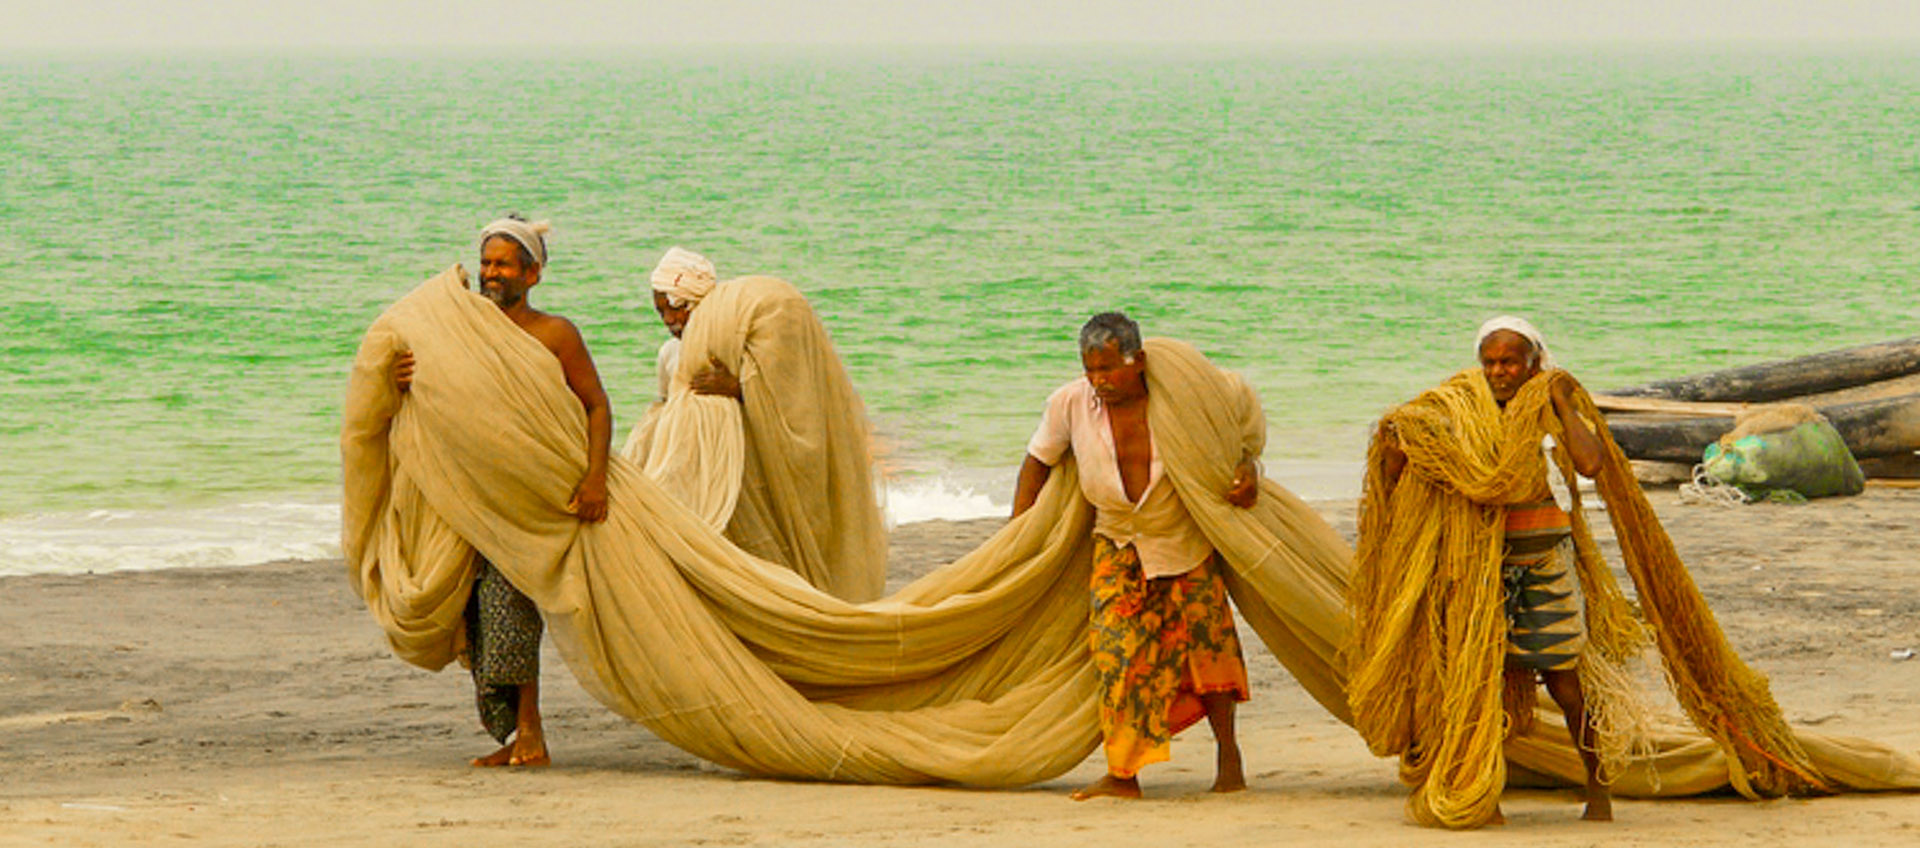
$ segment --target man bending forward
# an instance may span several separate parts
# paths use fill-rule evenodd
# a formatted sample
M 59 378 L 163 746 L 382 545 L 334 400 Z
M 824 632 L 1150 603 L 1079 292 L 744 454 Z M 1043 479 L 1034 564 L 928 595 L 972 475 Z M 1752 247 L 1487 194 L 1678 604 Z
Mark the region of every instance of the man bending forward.
M 1054 392 L 1021 469 L 1013 509 L 1016 517 L 1034 504 L 1053 467 L 1070 451 L 1078 463 L 1081 490 L 1096 509 L 1092 587 L 1091 646 L 1101 685 L 1100 721 L 1108 765 L 1108 775 L 1072 795 L 1077 801 L 1099 796 L 1140 797 L 1137 772 L 1147 764 L 1169 759 L 1171 737 L 1206 716 L 1218 741 L 1215 792 L 1243 790 L 1245 782 L 1233 724 L 1235 704 L 1248 698 L 1249 688 L 1217 555 L 1166 477 L 1148 423 L 1147 363 L 1137 324 L 1118 312 L 1094 316 L 1079 333 L 1084 376 Z M 1251 507 L 1258 497 L 1258 444 L 1245 444 L 1226 499 L 1236 507 Z

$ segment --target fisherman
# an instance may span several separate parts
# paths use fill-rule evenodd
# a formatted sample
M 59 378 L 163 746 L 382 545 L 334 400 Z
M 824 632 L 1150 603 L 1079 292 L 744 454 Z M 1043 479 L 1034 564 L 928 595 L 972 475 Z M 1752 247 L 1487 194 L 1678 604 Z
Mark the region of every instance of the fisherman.
M 705 257 L 675 245 L 664 254 L 651 273 L 649 279 L 654 307 L 670 335 L 660 348 L 657 355 L 658 400 L 664 402 L 669 395 L 674 372 L 678 369 L 682 335 L 696 307 L 713 289 L 717 282 L 715 265 Z M 720 388 L 702 380 L 697 388 Z M 730 396 L 738 397 L 738 386 L 735 380 Z M 720 390 L 705 393 L 726 394 Z
M 474 766 L 544 766 L 550 763 L 539 712 L 539 647 L 544 625 L 537 606 L 476 550 L 473 587 L 466 606 L 467 654 L 483 726 L 503 746 L 491 754 L 471 760 Z M 588 469 L 576 486 L 566 508 L 583 521 L 601 522 L 608 513 L 607 468 L 612 428 L 609 401 L 581 334 L 567 318 L 533 309 L 527 296 L 539 281 L 548 256 L 544 237 L 549 225 L 511 216 L 490 223 L 480 232 L 480 293 L 494 303 L 515 325 L 542 343 L 557 358 L 569 388 L 585 409 L 588 426 Z M 394 377 L 401 393 L 410 392 L 415 364 L 411 352 L 404 351 L 395 359 Z
M 1163 472 L 1161 452 L 1148 425 L 1147 358 L 1137 324 L 1118 311 L 1095 315 L 1079 332 L 1083 376 L 1053 392 L 1021 468 L 1012 512 L 1016 518 L 1035 503 L 1054 466 L 1070 453 L 1077 463 L 1081 490 L 1096 509 L 1092 581 L 1091 646 L 1100 684 L 1099 717 L 1108 767 L 1106 776 L 1073 794 L 1075 800 L 1104 796 L 1140 798 L 1137 774 L 1145 765 L 1169 759 L 1171 737 L 1206 716 L 1217 741 L 1215 792 L 1234 792 L 1246 786 L 1234 725 L 1235 704 L 1250 697 L 1247 676 L 1220 568 L 1225 566 Z M 1258 455 L 1264 445 L 1264 421 L 1250 388 L 1234 379 L 1246 402 L 1227 413 L 1259 418 L 1242 431 L 1260 434 L 1240 445 L 1226 501 L 1242 509 L 1254 506 L 1259 495 Z
M 688 508 L 749 553 L 789 567 L 813 585 L 848 601 L 877 599 L 883 587 L 887 543 L 884 518 L 873 492 L 870 428 L 863 407 L 822 324 L 803 294 L 792 284 L 770 276 L 746 276 L 719 283 L 712 261 L 676 245 L 665 253 L 648 278 L 655 309 L 671 335 L 657 356 L 659 399 L 633 429 L 621 452 Z M 697 367 L 682 367 L 682 356 L 695 356 Z

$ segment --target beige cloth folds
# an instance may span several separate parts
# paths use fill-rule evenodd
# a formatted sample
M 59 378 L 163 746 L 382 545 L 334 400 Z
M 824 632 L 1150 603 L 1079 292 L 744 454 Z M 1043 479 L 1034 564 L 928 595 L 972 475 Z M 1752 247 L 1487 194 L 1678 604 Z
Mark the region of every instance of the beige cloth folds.
M 949 782 L 985 786 L 1019 785 L 1051 778 L 1077 765 L 1097 747 L 1096 695 L 1086 642 L 1092 520 L 1071 461 L 1059 465 L 1035 506 L 976 550 L 883 599 L 855 605 L 814 588 L 792 571 L 744 552 L 622 458 L 609 462 L 610 516 L 603 524 L 583 525 L 563 508 L 586 463 L 586 419 L 552 356 L 484 299 L 465 291 L 457 265 L 397 302 L 373 324 L 356 356 L 345 408 L 343 548 L 353 581 L 401 659 L 438 669 L 457 655 L 475 548 L 542 609 L 557 645 L 578 680 L 603 703 L 694 755 L 755 774 L 876 783 Z M 1337 651 L 1349 635 L 1344 600 L 1350 551 L 1314 512 L 1270 480 L 1252 510 L 1236 509 L 1222 499 L 1244 435 L 1243 387 L 1185 345 L 1150 339 L 1150 421 L 1170 477 L 1192 514 L 1227 562 L 1226 578 L 1245 619 L 1310 692 L 1338 716 L 1346 711 Z M 1808 750 L 1834 780 L 1865 788 L 1920 786 L 1920 768 L 1910 758 L 1861 743 L 1847 749 L 1809 741 Z M 1663 790 L 1703 791 L 1726 783 L 1726 764 L 1715 746 L 1677 735 L 1662 765 Z M 1530 736 L 1509 750 L 1516 761 L 1543 775 L 1565 776 L 1570 746 Z M 412 391 L 402 400 L 391 387 L 390 364 L 399 349 L 412 349 L 417 363 Z M 1844 761 L 1852 772 L 1826 768 L 1823 757 Z
M 794 569 L 811 583 L 841 598 L 858 601 L 878 598 L 884 583 L 886 532 L 871 470 L 870 432 L 864 409 L 820 321 L 801 293 L 787 282 L 771 277 L 749 275 L 712 288 L 688 319 L 667 399 L 638 424 L 622 452 L 745 550 Z M 687 388 L 689 379 L 716 358 L 740 380 L 742 399 L 695 395 Z
M 646 445 L 623 455 L 640 464 L 644 473 L 716 529 L 724 529 L 733 518 L 741 490 L 747 455 L 740 405 L 730 398 L 685 393 L 649 411 L 649 417 L 634 429 L 637 434 L 646 433 L 646 439 L 630 438 L 629 446 Z

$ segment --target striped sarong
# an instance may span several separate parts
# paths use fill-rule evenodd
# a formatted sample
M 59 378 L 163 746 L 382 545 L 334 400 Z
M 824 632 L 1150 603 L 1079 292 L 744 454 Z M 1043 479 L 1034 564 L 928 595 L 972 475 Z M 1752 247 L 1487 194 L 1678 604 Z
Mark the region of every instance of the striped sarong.
M 1570 518 L 1551 499 L 1540 502 L 1509 507 L 1506 515 L 1505 546 L 1502 567 L 1508 635 L 1508 657 L 1509 663 L 1540 671 L 1574 668 L 1586 641 L 1577 581 L 1573 574 L 1574 558 Z

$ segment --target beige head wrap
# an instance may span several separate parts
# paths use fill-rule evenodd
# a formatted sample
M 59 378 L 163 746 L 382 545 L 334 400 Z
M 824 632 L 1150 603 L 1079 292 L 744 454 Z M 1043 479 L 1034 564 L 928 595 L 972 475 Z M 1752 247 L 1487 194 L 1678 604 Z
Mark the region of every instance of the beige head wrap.
M 698 254 L 675 245 L 665 253 L 650 276 L 651 289 L 666 294 L 675 305 L 695 305 L 706 296 L 717 283 L 716 271 L 712 262 Z
M 501 218 L 488 224 L 481 230 L 479 241 L 483 250 L 487 241 L 494 236 L 503 236 L 513 239 L 528 251 L 535 264 L 545 267 L 547 260 L 547 251 L 544 237 L 552 229 L 547 221 L 530 222 L 514 218 Z
M 1539 330 L 1526 320 L 1515 316 L 1502 315 L 1488 320 L 1480 328 L 1476 336 L 1474 351 L 1477 358 L 1481 346 L 1492 333 L 1503 330 L 1514 332 L 1527 339 L 1537 357 L 1537 367 L 1543 371 L 1556 367 L 1552 356 Z

